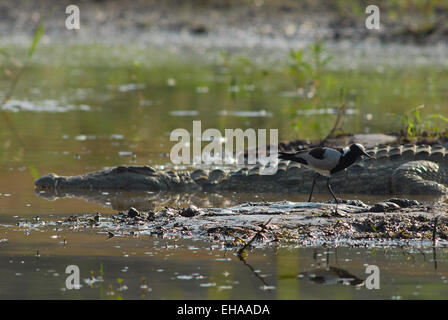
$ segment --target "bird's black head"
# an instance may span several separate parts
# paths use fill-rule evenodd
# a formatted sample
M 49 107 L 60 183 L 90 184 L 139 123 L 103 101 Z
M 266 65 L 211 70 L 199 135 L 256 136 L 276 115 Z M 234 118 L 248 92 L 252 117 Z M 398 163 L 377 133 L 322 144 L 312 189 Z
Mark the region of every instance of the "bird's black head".
M 355 157 L 366 156 L 370 158 L 371 159 L 373 159 L 373 157 L 366 153 L 364 146 L 358 143 L 357 143 L 350 145 L 350 153 L 352 153 Z

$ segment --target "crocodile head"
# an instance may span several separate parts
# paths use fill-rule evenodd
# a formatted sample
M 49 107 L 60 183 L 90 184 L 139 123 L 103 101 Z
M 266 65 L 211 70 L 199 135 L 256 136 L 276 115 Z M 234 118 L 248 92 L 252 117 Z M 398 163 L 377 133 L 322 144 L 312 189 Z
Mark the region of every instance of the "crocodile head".
M 36 188 L 41 189 L 52 189 L 57 187 L 59 176 L 53 173 L 49 173 L 39 178 L 35 181 L 35 184 Z

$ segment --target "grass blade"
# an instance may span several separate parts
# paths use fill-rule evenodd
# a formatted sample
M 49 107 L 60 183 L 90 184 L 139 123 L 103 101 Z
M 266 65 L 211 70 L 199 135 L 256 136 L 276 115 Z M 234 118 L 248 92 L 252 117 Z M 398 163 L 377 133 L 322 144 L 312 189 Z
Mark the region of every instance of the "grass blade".
M 44 33 L 45 30 L 44 25 L 42 22 L 40 22 L 37 28 L 31 45 L 29 49 L 27 54 L 27 58 L 30 59 L 34 53 L 36 47 L 41 38 Z

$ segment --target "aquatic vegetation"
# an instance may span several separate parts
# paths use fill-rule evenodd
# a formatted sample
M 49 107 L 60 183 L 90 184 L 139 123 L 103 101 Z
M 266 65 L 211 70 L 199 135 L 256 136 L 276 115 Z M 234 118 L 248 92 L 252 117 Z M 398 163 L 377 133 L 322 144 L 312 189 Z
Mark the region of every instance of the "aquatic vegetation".
M 308 80 L 308 75 L 312 72 L 312 68 L 310 64 L 305 60 L 304 55 L 304 50 L 291 50 L 289 54 L 290 59 L 292 60 L 289 65 L 289 73 L 294 79 L 295 84 L 298 89 L 302 88 Z
M 221 50 L 218 55 L 216 64 L 218 69 L 216 73 L 224 75 L 227 79 L 228 91 L 232 100 L 236 100 L 237 94 L 244 93 L 251 93 L 256 89 L 255 83 L 265 77 L 268 73 L 265 69 L 261 69 L 248 57 L 241 55 L 235 55 L 227 51 Z M 196 88 L 198 93 L 204 93 L 208 93 L 208 87 L 202 84 Z
M 0 112 L 4 121 L 5 121 L 8 127 L 20 144 L 24 151 L 27 149 L 24 142 L 17 131 L 14 124 L 11 120 L 8 114 L 2 108 L 12 97 L 17 85 L 30 61 L 35 51 L 37 45 L 44 33 L 45 29 L 43 22 L 41 21 L 38 25 L 32 42 L 27 52 L 26 58 L 24 62 L 18 61 L 15 57 L 11 56 L 5 51 L 0 51 L 7 59 L 8 66 L 3 69 L 6 76 L 10 81 L 10 85 L 8 90 L 0 102 Z M 39 178 L 39 174 L 34 164 L 26 160 L 28 169 L 31 175 L 35 179 Z M 13 67 L 15 70 L 11 71 Z
M 404 137 L 411 140 L 421 136 L 426 136 L 439 137 L 447 134 L 448 117 L 441 114 L 431 114 L 424 116 L 422 115 L 421 111 L 426 105 L 421 105 L 414 108 L 403 114 L 391 114 L 398 118 L 406 127 L 401 131 L 404 133 Z M 446 126 L 443 128 L 439 127 L 438 123 L 442 122 Z
M 298 105 L 291 107 L 289 111 L 293 120 L 292 126 L 298 133 L 302 128 L 303 118 L 299 117 L 297 109 L 305 109 L 309 110 L 320 109 L 328 102 L 320 100 L 319 93 L 324 89 L 319 89 L 322 76 L 322 71 L 325 67 L 334 57 L 328 54 L 324 44 L 323 40 L 319 40 L 309 46 L 308 58 L 306 58 L 305 51 L 302 50 L 290 51 L 290 57 L 292 61 L 289 65 L 289 73 L 294 79 L 295 84 L 297 87 L 298 99 L 303 98 L 307 99 L 305 104 L 302 100 L 298 100 Z M 345 101 L 346 93 L 345 83 L 340 89 L 339 100 L 339 105 L 335 109 L 336 118 L 329 132 L 322 141 L 323 144 L 327 139 L 334 137 L 337 132 L 340 128 L 341 122 L 346 110 L 347 105 Z M 329 126 L 327 121 L 320 119 L 312 123 L 312 128 L 321 136 L 327 131 Z M 325 90 L 332 89 L 333 83 L 331 76 L 327 76 Z
M 5 76 L 10 79 L 10 86 L 8 90 L 3 98 L 0 103 L 0 107 L 1 107 L 10 100 L 23 73 L 30 61 L 35 51 L 36 47 L 42 36 L 45 30 L 43 22 L 40 22 L 37 28 L 32 42 L 27 52 L 25 61 L 21 62 L 14 57 L 8 54 L 6 51 L 2 50 L 0 52 L 6 58 L 6 62 L 7 66 L 3 67 Z
M 298 90 L 305 89 L 304 86 L 318 86 L 319 84 L 321 70 L 331 61 L 333 57 L 327 53 L 323 40 L 318 40 L 310 45 L 307 51 L 299 49 L 300 50 L 290 50 L 289 54 L 288 71 L 289 75 L 293 78 L 296 86 Z
M 320 74 L 321 69 L 325 67 L 333 58 L 333 56 L 328 54 L 324 44 L 324 40 L 319 40 L 309 46 L 309 49 L 312 54 L 312 69 L 314 78 L 318 80 L 318 78 Z

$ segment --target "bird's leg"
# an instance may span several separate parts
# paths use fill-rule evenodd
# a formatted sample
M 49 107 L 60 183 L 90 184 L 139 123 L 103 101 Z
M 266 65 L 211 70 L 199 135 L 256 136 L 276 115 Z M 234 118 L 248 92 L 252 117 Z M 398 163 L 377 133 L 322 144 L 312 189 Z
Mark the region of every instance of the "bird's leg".
M 331 188 L 330 183 L 330 177 L 328 177 L 327 180 L 327 186 L 330 192 L 334 198 L 336 203 L 336 214 L 338 210 L 337 211 L 338 207 L 338 201 Z
M 316 180 L 320 177 L 320 174 L 317 174 L 314 179 L 312 184 L 311 193 L 310 193 L 308 202 L 311 202 L 313 192 Z

